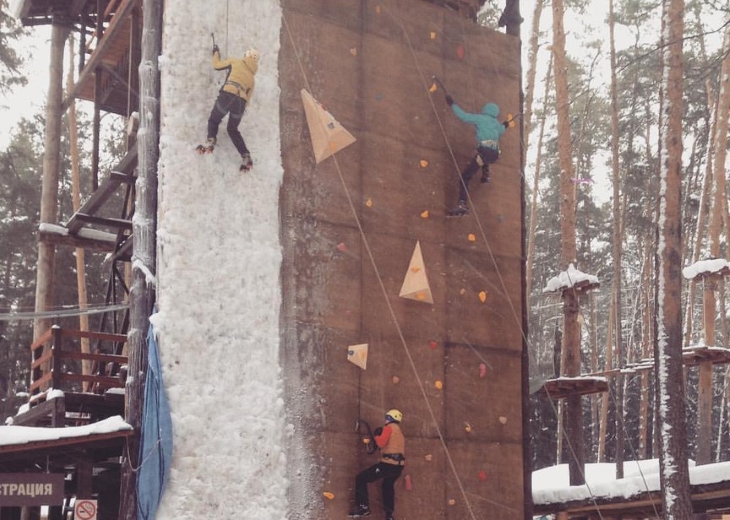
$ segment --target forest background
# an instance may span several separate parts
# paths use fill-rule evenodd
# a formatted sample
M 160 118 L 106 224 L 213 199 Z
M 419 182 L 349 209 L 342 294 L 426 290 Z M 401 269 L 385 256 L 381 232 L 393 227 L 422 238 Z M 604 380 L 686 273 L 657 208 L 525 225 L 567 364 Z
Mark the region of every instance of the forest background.
M 654 406 L 643 396 L 655 393 L 646 371 L 628 369 L 651 357 L 655 340 L 657 234 L 660 158 L 660 137 L 662 2 L 646 0 L 565 0 L 567 96 L 556 87 L 553 65 L 553 2 L 538 0 L 521 3 L 525 102 L 523 116 L 526 156 L 527 274 L 531 389 L 563 373 L 561 357 L 563 318 L 561 296 L 543 291 L 550 279 L 568 267 L 561 264 L 561 227 L 566 211 L 562 201 L 557 107 L 568 106 L 576 248 L 575 267 L 598 278 L 601 286 L 580 300 L 580 373 L 607 376 L 612 383 L 615 368 L 624 368 L 619 390 L 611 383 L 609 392 L 583 399 L 585 461 L 613 461 L 616 456 L 616 437 L 623 436 L 623 459 L 657 457 Z M 7 0 L 0 0 L 0 145 L 0 417 L 11 417 L 27 399 L 34 302 L 43 150 L 45 77 L 37 70 L 38 55 L 48 50 L 37 43 L 40 29 L 23 30 L 9 14 Z M 682 190 L 682 266 L 707 258 L 727 258 L 728 209 L 726 187 L 727 113 L 722 114 L 721 94 L 730 97 L 726 84 L 730 47 L 730 8 L 725 0 L 685 1 Z M 560 407 L 537 392 L 531 395 L 531 435 L 534 470 L 568 460 L 570 453 L 563 439 Z M 716 365 L 712 373 L 713 461 L 730 460 L 730 366 Z M 59 248 L 56 257 L 56 311 L 79 308 L 76 253 L 72 248 Z M 682 293 L 684 349 L 704 344 L 701 286 L 684 279 Z M 103 305 L 110 274 L 102 254 L 85 254 L 85 283 L 89 309 Z M 104 117 L 101 172 L 107 171 L 123 154 L 125 120 L 116 116 Z M 74 209 L 70 139 L 67 123 L 64 127 L 58 222 L 68 221 Z M 91 192 L 89 114 L 79 106 L 78 143 L 81 200 Z M 696 455 L 698 373 L 688 368 L 685 399 L 689 456 Z M 727 348 L 729 329 L 724 280 L 717 285 L 715 347 Z M 496 28 L 502 2 L 487 1 L 478 21 Z M 609 48 L 609 7 L 614 8 L 615 56 Z M 58 317 L 62 327 L 79 328 L 79 317 Z M 1 115 L 18 112 L 18 93 L 26 96 L 21 119 Z M 612 139 L 612 122 L 617 125 L 619 139 Z M 95 330 L 95 315 L 91 315 L 89 327 Z M 615 77 L 615 96 L 609 86 Z

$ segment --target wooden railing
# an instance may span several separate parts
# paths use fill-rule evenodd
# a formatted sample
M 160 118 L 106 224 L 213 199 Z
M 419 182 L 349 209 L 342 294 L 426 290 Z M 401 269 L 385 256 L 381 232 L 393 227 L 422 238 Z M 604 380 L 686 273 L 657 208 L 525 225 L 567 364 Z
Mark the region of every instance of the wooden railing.
M 30 391 L 31 397 L 50 387 L 61 390 L 67 390 L 65 383 L 80 382 L 93 393 L 101 393 L 108 388 L 123 387 L 124 383 L 118 375 L 120 366 L 127 364 L 127 356 L 101 353 L 85 353 L 80 351 L 80 342 L 74 342 L 74 348 L 67 348 L 70 341 L 63 342 L 65 338 L 87 338 L 91 340 L 110 342 L 116 344 L 122 344 L 128 340 L 125 335 L 103 333 L 64 329 L 58 326 L 54 326 L 31 345 L 31 378 Z M 94 367 L 93 374 L 74 373 L 72 370 L 73 364 L 64 363 L 65 360 L 91 361 Z

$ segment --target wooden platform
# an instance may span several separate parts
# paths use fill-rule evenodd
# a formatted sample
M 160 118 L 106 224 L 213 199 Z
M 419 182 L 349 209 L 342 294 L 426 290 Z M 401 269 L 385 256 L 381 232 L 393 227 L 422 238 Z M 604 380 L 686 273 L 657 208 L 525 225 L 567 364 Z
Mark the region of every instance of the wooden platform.
M 553 400 L 566 398 L 571 395 L 586 395 L 605 392 L 608 392 L 608 383 L 606 379 L 602 377 L 592 377 L 585 376 L 573 378 L 564 377 L 549 380 L 545 382 L 540 390 L 540 394 Z

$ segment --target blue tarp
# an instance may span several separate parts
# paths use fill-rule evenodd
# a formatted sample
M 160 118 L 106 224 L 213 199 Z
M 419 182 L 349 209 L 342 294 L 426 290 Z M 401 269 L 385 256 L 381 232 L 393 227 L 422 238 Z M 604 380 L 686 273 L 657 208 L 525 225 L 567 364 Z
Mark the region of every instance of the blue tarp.
M 139 467 L 137 481 L 138 520 L 154 520 L 165 486 L 172 457 L 172 424 L 169 406 L 162 381 L 162 374 L 157 343 L 155 339 L 151 324 L 147 334 L 148 354 L 148 367 L 146 376 L 140 447 Z

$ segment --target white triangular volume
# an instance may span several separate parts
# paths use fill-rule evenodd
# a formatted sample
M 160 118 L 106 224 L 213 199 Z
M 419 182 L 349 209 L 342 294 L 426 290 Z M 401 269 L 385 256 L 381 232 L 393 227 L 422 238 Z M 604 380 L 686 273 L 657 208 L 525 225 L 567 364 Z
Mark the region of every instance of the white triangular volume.
M 340 150 L 348 146 L 356 141 L 355 137 L 342 126 L 306 89 L 302 89 L 301 94 L 315 158 L 318 163 Z
M 367 363 L 368 349 L 368 344 L 359 344 L 357 345 L 352 345 L 348 347 L 347 356 L 347 360 L 364 370 L 366 370 Z
M 420 242 L 417 242 L 399 295 L 400 297 L 432 304 L 434 303 L 430 287 L 420 246 Z

